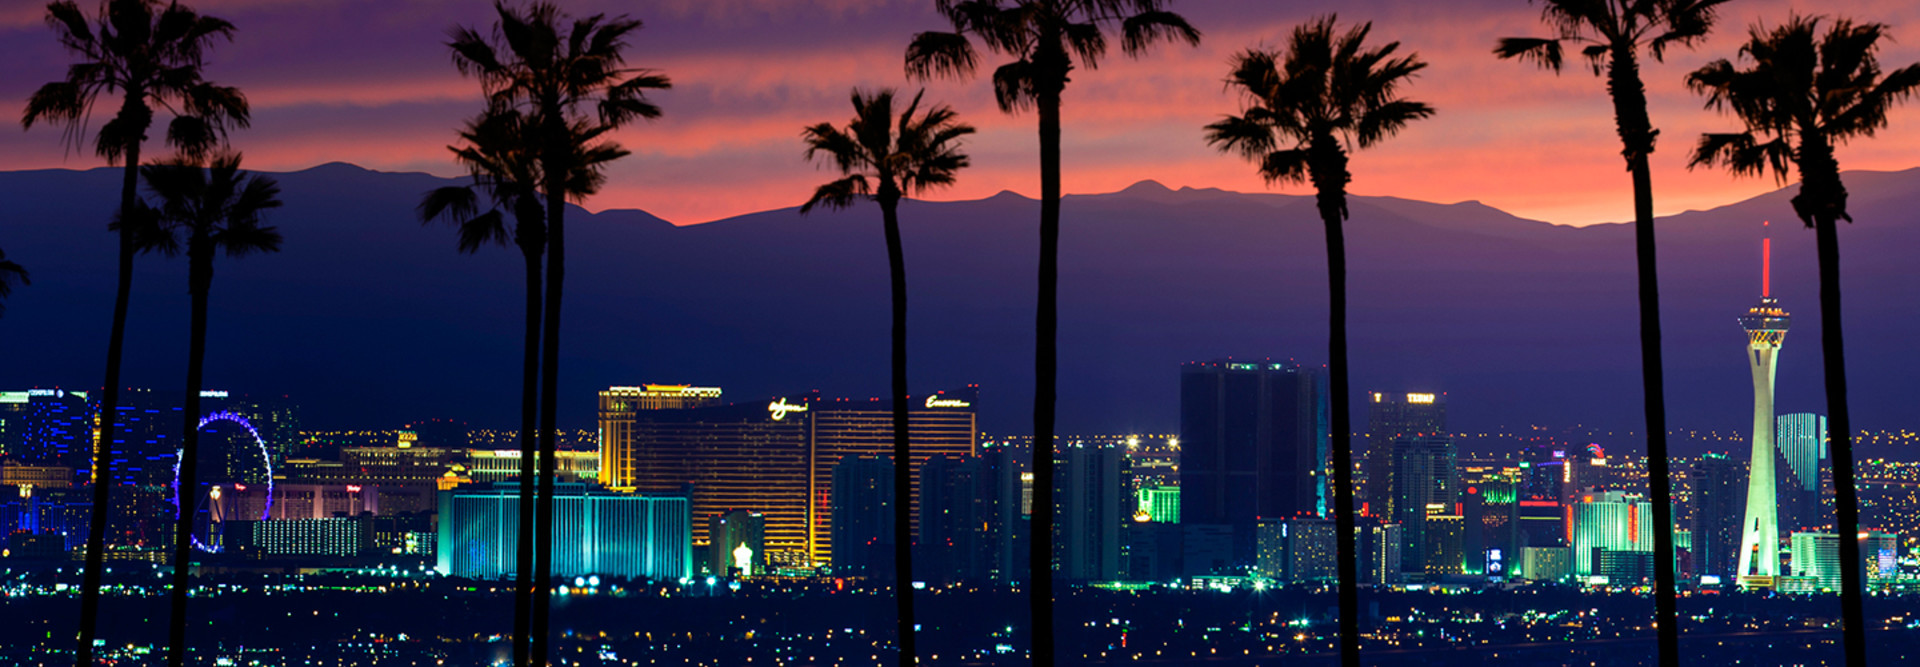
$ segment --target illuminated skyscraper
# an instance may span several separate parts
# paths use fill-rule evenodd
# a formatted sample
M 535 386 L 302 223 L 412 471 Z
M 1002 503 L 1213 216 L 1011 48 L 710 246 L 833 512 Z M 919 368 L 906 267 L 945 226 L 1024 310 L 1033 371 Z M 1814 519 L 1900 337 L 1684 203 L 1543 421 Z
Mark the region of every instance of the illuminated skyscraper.
M 1402 437 L 1439 437 L 1447 434 L 1446 409 L 1446 395 L 1442 393 L 1404 393 L 1372 392 L 1368 394 L 1368 428 L 1364 457 L 1364 484 L 1358 484 L 1357 501 L 1363 503 L 1370 515 L 1392 522 L 1397 515 L 1395 478 L 1396 468 L 1393 443 Z
M 1770 294 L 1770 238 L 1763 241 L 1763 289 L 1760 301 L 1738 320 L 1747 334 L 1747 357 L 1754 388 L 1754 410 L 1747 501 L 1743 520 L 1736 572 L 1745 585 L 1770 586 L 1772 577 L 1780 576 L 1778 517 L 1774 442 L 1775 432 L 1774 395 L 1778 354 L 1790 323 L 1790 316 Z
M 1580 577 L 1603 573 L 1600 551 L 1649 553 L 1653 551 L 1652 506 L 1642 496 L 1615 491 L 1582 494 L 1573 505 L 1573 574 Z
M 555 484 L 552 571 L 557 576 L 604 575 L 669 581 L 693 575 L 688 502 L 685 497 L 656 497 L 602 492 L 580 484 Z M 466 488 L 438 493 L 437 570 L 444 575 L 489 579 L 506 577 L 516 572 L 519 498 L 517 484 L 501 484 L 475 489 Z
M 634 487 L 634 440 L 630 431 L 638 413 L 665 410 L 678 410 L 711 406 L 719 403 L 723 391 L 718 387 L 697 387 L 689 385 L 644 385 L 633 387 L 612 387 L 599 393 L 599 427 L 600 449 L 599 480 L 603 485 L 614 488 Z
M 1822 474 L 1830 465 L 1827 447 L 1827 426 L 1825 416 L 1809 413 L 1796 413 L 1778 416 L 1775 445 L 1778 452 L 1776 490 L 1780 516 L 1779 523 L 1791 531 L 1832 531 L 1834 518 L 1822 501 Z
M 1329 437 L 1327 382 L 1324 372 L 1288 363 L 1220 361 L 1184 363 L 1181 369 L 1181 525 L 1226 527 L 1231 535 L 1231 552 L 1226 554 L 1229 568 L 1241 569 L 1255 565 L 1256 523 L 1262 517 L 1324 516 L 1327 505 L 1326 469 Z M 1187 570 L 1198 567 L 1189 560 Z
M 1402 525 L 1402 568 L 1404 572 L 1430 572 L 1434 564 L 1440 562 L 1442 555 L 1431 552 L 1426 530 L 1431 506 L 1439 509 L 1437 516 L 1460 516 L 1454 511 L 1459 500 L 1459 485 L 1456 448 L 1452 439 L 1445 437 L 1404 437 L 1393 441 L 1395 497 L 1392 501 L 1396 512 L 1390 519 Z M 1450 564 L 1453 573 L 1458 573 L 1460 562 Z M 1454 545 L 1452 555 L 1458 556 L 1459 545 Z
M 1838 536 L 1832 533 L 1816 532 L 1793 532 L 1790 537 L 1790 551 L 1794 576 L 1815 578 L 1817 589 L 1838 590 L 1842 587 L 1838 553 Z
M 890 456 L 893 450 L 892 407 L 884 400 L 828 400 L 814 393 L 727 405 L 706 405 L 703 397 L 699 407 L 648 406 L 644 394 L 625 399 L 618 388 L 601 393 L 602 483 L 616 490 L 658 495 L 686 495 L 691 499 L 693 520 L 703 523 L 723 511 L 748 510 L 765 514 L 765 554 L 772 569 L 830 565 L 832 558 L 832 469 L 844 456 Z M 908 422 L 914 458 L 944 454 L 952 456 L 973 455 L 979 437 L 974 407 L 977 386 L 915 398 Z M 695 548 L 708 546 L 706 533 L 693 536 Z

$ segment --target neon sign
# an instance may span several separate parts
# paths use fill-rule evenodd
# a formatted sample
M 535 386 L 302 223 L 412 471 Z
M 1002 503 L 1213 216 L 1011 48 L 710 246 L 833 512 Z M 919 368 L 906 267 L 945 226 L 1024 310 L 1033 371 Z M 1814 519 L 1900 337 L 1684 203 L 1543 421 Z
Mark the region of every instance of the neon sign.
M 1430 393 L 1410 393 L 1406 395 L 1406 399 L 1409 404 L 1431 404 L 1435 402 L 1435 395 Z
M 930 408 L 942 408 L 946 407 L 957 408 L 961 408 L 970 407 L 970 402 L 958 399 L 944 399 L 940 398 L 936 395 L 929 395 L 925 403 L 925 407 Z
M 809 407 L 803 403 L 798 404 L 790 403 L 789 404 L 784 397 L 768 403 L 768 408 L 771 418 L 776 421 L 782 420 L 790 413 L 803 413 L 808 411 Z

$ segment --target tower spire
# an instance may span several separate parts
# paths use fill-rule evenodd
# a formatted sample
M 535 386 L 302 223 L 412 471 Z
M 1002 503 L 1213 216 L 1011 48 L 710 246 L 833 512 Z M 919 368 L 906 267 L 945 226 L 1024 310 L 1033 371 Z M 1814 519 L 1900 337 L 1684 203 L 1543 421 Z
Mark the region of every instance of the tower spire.
M 1763 282 L 1762 297 L 1770 297 L 1770 237 L 1763 235 Z M 1763 221 L 1763 229 L 1769 225 L 1769 221 Z

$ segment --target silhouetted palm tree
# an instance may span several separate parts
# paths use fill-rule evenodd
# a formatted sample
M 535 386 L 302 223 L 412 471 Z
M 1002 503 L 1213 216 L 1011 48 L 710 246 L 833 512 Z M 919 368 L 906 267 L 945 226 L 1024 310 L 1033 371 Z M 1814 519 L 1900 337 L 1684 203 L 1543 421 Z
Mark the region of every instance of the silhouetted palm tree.
M 639 20 L 596 14 L 561 25 L 566 17 L 553 3 L 537 2 L 521 10 L 496 3 L 499 19 L 491 39 L 468 27 L 455 28 L 450 44 L 456 66 L 464 73 L 478 77 L 494 109 L 520 109 L 535 126 L 546 213 L 548 252 L 542 340 L 539 485 L 537 515 L 548 526 L 552 515 L 561 294 L 564 280 L 564 213 L 568 197 L 579 199 L 587 193 L 570 190 L 569 177 L 586 141 L 638 119 L 658 118 L 661 110 L 645 97 L 646 91 L 669 88 L 669 79 L 655 71 L 624 66 L 625 39 L 642 25 Z M 532 612 L 530 662 L 541 667 L 547 664 L 548 599 L 550 595 L 552 530 L 540 529 L 536 536 L 535 571 L 541 576 Z
M 1834 473 L 1842 582 L 1841 593 L 1847 665 L 1866 664 L 1863 607 L 1863 561 L 1858 540 L 1859 518 L 1844 358 L 1837 220 L 1852 221 L 1834 147 L 1857 137 L 1870 137 L 1886 125 L 1889 108 L 1911 97 L 1920 86 L 1920 64 L 1882 73 L 1876 56 L 1883 38 L 1890 41 L 1885 24 L 1835 20 L 1822 32 L 1822 17 L 1794 17 L 1772 30 L 1756 25 L 1739 52 L 1744 69 L 1722 58 L 1688 75 L 1688 87 L 1707 96 L 1707 108 L 1733 113 L 1745 126 L 1745 132 L 1702 135 L 1689 166 L 1718 166 L 1740 176 L 1772 172 L 1783 185 L 1796 168 L 1802 185 L 1791 203 L 1797 216 L 1816 233 L 1821 295 L 1821 334 Z
M 30 285 L 30 277 L 28 273 L 22 266 L 15 262 L 6 260 L 4 251 L 0 249 L 0 300 L 10 296 L 15 282 L 24 285 Z M 4 314 L 4 303 L 0 303 L 0 314 Z
M 856 115 L 844 130 L 823 122 L 804 129 L 808 159 L 829 163 L 845 177 L 820 186 L 799 211 L 804 215 L 817 206 L 833 209 L 847 208 L 861 198 L 879 203 L 888 252 L 892 301 L 892 380 L 895 483 L 895 559 L 894 590 L 898 609 L 897 626 L 901 667 L 910 667 L 916 660 L 912 587 L 910 502 L 913 473 L 909 435 L 909 399 L 906 358 L 907 297 L 904 258 L 897 209 L 902 198 L 954 183 L 956 171 L 968 165 L 968 157 L 959 151 L 959 137 L 975 132 L 972 126 L 956 122 L 957 113 L 945 105 L 936 106 L 915 118 L 924 91 L 918 93 L 894 121 L 894 91 L 885 89 L 869 94 L 856 89 L 851 96 Z
M 417 210 L 422 222 L 445 221 L 457 225 L 460 251 L 473 254 L 483 245 L 513 243 L 525 258 L 527 289 L 523 357 L 520 491 L 522 499 L 534 497 L 541 315 L 542 261 L 545 244 L 544 205 L 538 190 L 541 184 L 535 126 L 517 109 L 492 110 L 469 122 L 460 135 L 465 145 L 450 147 L 459 162 L 467 167 L 474 182 L 470 185 L 441 187 L 427 193 Z M 576 171 L 568 190 L 580 193 L 596 192 L 603 178 L 599 166 L 628 153 L 614 143 L 593 143 L 581 158 L 573 161 Z M 514 664 L 526 665 L 532 602 L 532 567 L 516 567 Z M 520 503 L 516 563 L 534 563 L 534 506 L 530 501 Z M 506 226 L 508 211 L 514 219 L 511 233 Z M 482 210 L 482 194 L 490 205 Z
M 1340 32 L 1332 15 L 1295 27 L 1284 51 L 1251 49 L 1236 56 L 1227 81 L 1243 98 L 1241 115 L 1230 115 L 1206 127 L 1209 145 L 1255 162 L 1266 182 L 1312 183 L 1326 233 L 1330 294 L 1330 382 L 1334 510 L 1336 518 L 1341 637 L 1344 665 L 1359 665 L 1357 578 L 1352 473 L 1347 336 L 1346 271 L 1343 223 L 1347 218 L 1348 147 L 1367 148 L 1386 140 L 1413 121 L 1433 115 L 1430 105 L 1398 97 L 1398 88 L 1426 66 L 1416 55 L 1393 57 L 1398 41 L 1370 50 L 1364 44 L 1371 22 Z
M 922 80 L 937 76 L 969 77 L 978 66 L 975 38 L 989 51 L 1015 58 L 995 70 L 992 78 L 998 105 L 1006 113 L 1029 109 L 1037 110 L 1041 180 L 1041 207 L 1036 330 L 1034 429 L 1034 484 L 1030 534 L 1030 594 L 1034 628 L 1032 654 L 1037 665 L 1052 665 L 1055 659 L 1052 620 L 1053 441 L 1057 387 L 1057 304 L 1060 185 L 1060 100 L 1075 65 L 1094 70 L 1108 49 L 1105 31 L 1117 28 L 1122 32 L 1122 52 L 1137 57 L 1157 41 L 1181 41 L 1197 46 L 1201 35 L 1182 17 L 1165 9 L 1166 0 L 935 0 L 938 8 L 954 27 L 953 32 L 924 32 L 916 35 L 905 53 L 907 75 Z
M 95 151 L 111 164 L 125 159 L 119 218 L 133 220 L 138 214 L 137 177 L 142 145 L 157 108 L 174 113 L 165 141 L 187 155 L 198 155 L 220 142 L 228 125 L 245 127 L 250 117 L 246 100 L 237 89 L 205 82 L 201 74 L 204 51 L 218 38 L 230 38 L 234 27 L 222 19 L 200 15 L 174 1 L 164 5 L 157 0 L 105 0 L 100 15 L 90 18 L 71 0 L 48 3 L 45 20 L 55 29 L 62 45 L 81 59 L 69 67 L 66 78 L 40 87 L 30 99 L 21 120 L 26 128 L 40 121 L 63 124 L 66 142 L 76 148 L 84 142 L 92 106 L 109 93 L 121 94 L 119 109 L 94 137 Z M 120 228 L 116 298 L 107 357 L 94 468 L 94 498 L 82 587 L 81 626 L 77 636 L 76 665 L 91 665 L 98 620 L 100 577 L 112 478 L 110 465 L 118 406 L 121 360 L 136 243 L 134 227 L 130 225 Z
M 274 227 L 261 225 L 261 213 L 281 205 L 275 180 L 241 171 L 239 153 L 215 156 L 209 169 L 187 158 L 142 167 L 147 186 L 157 199 L 154 211 L 162 236 L 149 237 L 159 242 L 148 244 L 171 254 L 183 246 L 189 261 L 190 330 L 182 444 L 179 453 L 176 494 L 177 514 L 174 549 L 168 660 L 170 667 L 184 666 L 187 651 L 186 624 L 193 544 L 192 533 L 198 496 L 199 417 L 206 342 L 208 296 L 213 276 L 213 256 L 222 252 L 233 258 L 278 251 L 283 237 Z
M 1717 7 L 1727 0 L 1545 0 L 1542 19 L 1558 33 L 1555 38 L 1506 38 L 1494 49 L 1497 57 L 1526 59 L 1559 73 L 1563 64 L 1563 41 L 1578 45 L 1596 75 L 1605 72 L 1618 132 L 1633 185 L 1643 368 L 1643 393 L 1648 449 L 1649 483 L 1656 512 L 1654 518 L 1656 613 L 1661 664 L 1679 664 L 1670 462 L 1666 420 L 1654 218 L 1649 158 L 1658 132 L 1651 126 L 1644 86 L 1639 71 L 1642 48 L 1660 62 L 1669 46 L 1690 46 L 1711 31 Z

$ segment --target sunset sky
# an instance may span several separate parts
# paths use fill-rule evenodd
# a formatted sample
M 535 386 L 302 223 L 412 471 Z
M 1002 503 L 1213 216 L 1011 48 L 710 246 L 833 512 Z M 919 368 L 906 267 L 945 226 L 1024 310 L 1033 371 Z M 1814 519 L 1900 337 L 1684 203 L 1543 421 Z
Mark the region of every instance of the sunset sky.
M 1174 0 L 1171 5 L 1204 34 L 1201 47 L 1161 46 L 1138 62 L 1114 53 L 1095 70 L 1077 70 L 1064 100 L 1064 189 L 1069 193 L 1109 192 L 1148 178 L 1168 185 L 1266 191 L 1251 165 L 1206 147 L 1200 127 L 1238 106 L 1222 82 L 1230 56 L 1250 46 L 1279 46 L 1292 25 L 1337 8 L 1343 21 L 1374 21 L 1376 39 L 1400 41 L 1432 64 L 1406 93 L 1437 107 L 1438 115 L 1354 159 L 1352 192 L 1444 202 L 1478 200 L 1521 216 L 1571 225 L 1629 219 L 1630 193 L 1602 81 L 1577 65 L 1559 76 L 1489 54 L 1499 36 L 1545 36 L 1537 7 L 1522 0 L 1387 0 L 1274 2 Z M 828 175 L 803 161 L 799 130 L 811 122 L 848 120 L 851 87 L 918 87 L 904 78 L 901 55 L 914 32 L 947 29 L 930 0 L 570 0 L 560 3 L 572 14 L 627 12 L 647 24 L 630 42 L 630 63 L 668 74 L 675 87 L 654 97 L 666 116 L 618 134 L 634 155 L 614 165 L 605 192 L 585 204 L 591 209 L 638 208 L 683 225 L 798 204 Z M 208 79 L 242 88 L 254 105 L 254 126 L 232 138 L 252 168 L 286 172 L 337 160 L 380 170 L 460 175 L 445 149 L 461 122 L 481 108 L 477 83 L 456 73 L 443 42 L 451 25 L 491 26 L 491 4 L 474 0 L 198 0 L 186 4 L 237 24 L 236 40 L 217 47 L 208 60 Z M 1888 69 L 1920 60 L 1920 2 L 1735 0 L 1722 13 L 1719 30 L 1698 48 L 1645 68 L 1654 121 L 1663 132 L 1654 158 L 1656 209 L 1663 214 L 1730 203 L 1777 187 L 1771 179 L 1734 179 L 1715 171 L 1685 171 L 1685 155 L 1699 132 L 1733 130 L 1733 120 L 1710 112 L 1680 82 L 1685 73 L 1711 59 L 1731 57 L 1755 21 L 1776 24 L 1797 9 L 1889 23 L 1897 40 L 1881 56 Z M 1038 195 L 1034 117 L 999 113 L 986 80 L 927 83 L 928 98 L 950 103 L 981 132 L 968 143 L 974 166 L 933 199 L 975 199 L 1005 190 Z M 34 88 L 60 76 L 71 57 L 58 46 L 37 1 L 0 0 L 0 103 L 15 120 Z M 1841 149 L 1842 168 L 1889 170 L 1920 166 L 1920 106 L 1899 109 L 1880 137 Z M 54 127 L 22 132 L 0 131 L 0 169 L 91 168 L 103 164 L 90 151 L 70 152 Z

